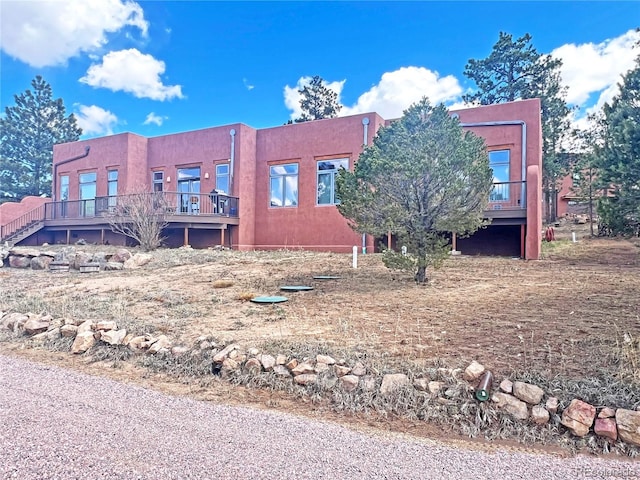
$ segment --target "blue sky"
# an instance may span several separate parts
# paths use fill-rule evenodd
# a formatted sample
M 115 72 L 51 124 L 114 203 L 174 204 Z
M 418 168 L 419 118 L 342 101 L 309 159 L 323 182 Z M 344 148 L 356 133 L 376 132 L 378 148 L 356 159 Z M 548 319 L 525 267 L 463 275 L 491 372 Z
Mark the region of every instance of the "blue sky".
M 529 32 L 538 51 L 563 59 L 562 79 L 569 88 L 568 101 L 579 108 L 575 123 L 581 125 L 585 114 L 598 109 L 614 95 L 622 74 L 631 68 L 640 48 L 632 49 L 640 36 L 634 29 L 640 26 L 640 3 L 612 1 L 466 2 L 249 2 L 88 0 L 24 1 L 0 0 L 0 107 L 14 106 L 13 95 L 30 87 L 30 81 L 39 73 L 52 85 L 55 97 L 62 97 L 69 112 L 76 113 L 87 138 L 126 131 L 151 136 L 240 122 L 259 128 L 280 125 L 297 115 L 298 89 L 308 76 L 321 75 L 338 94 L 345 114 L 376 111 L 386 118 L 394 118 L 425 94 L 435 103 L 459 106 L 462 94 L 476 87 L 462 73 L 469 58 L 486 58 L 502 30 L 517 37 Z

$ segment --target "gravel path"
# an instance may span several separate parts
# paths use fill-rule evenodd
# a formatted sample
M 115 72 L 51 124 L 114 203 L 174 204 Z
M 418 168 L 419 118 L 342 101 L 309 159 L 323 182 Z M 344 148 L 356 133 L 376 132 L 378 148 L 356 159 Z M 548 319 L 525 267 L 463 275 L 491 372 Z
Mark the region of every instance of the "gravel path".
M 0 355 L 0 478 L 35 479 L 296 479 L 466 479 L 499 478 L 509 479 L 640 478 L 640 462 L 620 461 L 581 456 L 565 459 L 552 456 L 511 451 L 483 452 L 396 435 L 382 436 L 356 432 L 340 426 L 277 413 L 219 405 L 166 395 L 138 387 Z

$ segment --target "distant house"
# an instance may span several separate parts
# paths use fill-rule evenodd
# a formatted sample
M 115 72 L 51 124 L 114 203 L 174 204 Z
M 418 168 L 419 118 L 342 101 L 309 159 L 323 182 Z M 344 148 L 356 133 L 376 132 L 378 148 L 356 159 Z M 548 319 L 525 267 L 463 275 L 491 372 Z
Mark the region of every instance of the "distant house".
M 53 175 L 53 198 L 36 207 L 32 203 L 14 204 L 10 221 L 2 224 L 1 239 L 26 245 L 49 243 L 73 243 L 80 238 L 97 243 L 123 244 L 127 241 L 110 230 L 106 217 L 123 196 L 141 189 L 165 199 L 170 215 L 165 233 L 167 246 L 175 247 L 187 244 L 200 248 L 220 245 L 240 250 L 297 248 L 322 251 L 349 252 L 354 245 L 364 245 L 370 253 L 393 239 L 359 235 L 352 231 L 336 209 L 335 178 L 340 167 L 353 168 L 364 145 L 371 143 L 377 130 L 387 122 L 375 112 L 261 129 L 255 129 L 241 123 L 149 138 L 131 133 L 125 133 L 54 146 Z M 485 138 L 495 183 L 486 215 L 493 223 L 469 238 L 457 240 L 456 248 L 464 253 L 509 255 L 532 259 L 539 258 L 541 238 L 541 128 L 539 99 L 528 100 L 452 111 L 464 127 Z

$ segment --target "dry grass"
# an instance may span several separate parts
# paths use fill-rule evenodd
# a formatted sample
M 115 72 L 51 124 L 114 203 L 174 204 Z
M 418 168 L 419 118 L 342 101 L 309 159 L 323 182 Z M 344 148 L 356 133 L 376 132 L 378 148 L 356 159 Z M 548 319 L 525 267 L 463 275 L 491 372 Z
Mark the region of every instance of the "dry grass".
M 15 269 L 0 271 L 0 310 L 51 314 L 55 317 L 113 320 L 135 333 L 167 333 L 176 344 L 193 345 L 197 337 L 211 335 L 225 345 L 232 341 L 299 358 L 312 358 L 320 352 L 351 361 L 362 361 L 380 373 L 406 371 L 413 378 L 423 375 L 436 380 L 438 366 L 463 367 L 474 358 L 492 370 L 497 381 L 506 376 L 536 382 L 568 404 L 573 394 L 601 405 L 636 407 L 640 393 L 640 242 L 621 239 L 589 239 L 580 234 L 578 243 L 570 242 L 570 230 L 558 229 L 556 242 L 543 244 L 543 260 L 530 262 L 496 257 L 457 257 L 449 259 L 440 270 L 430 272 L 431 281 L 426 287 L 416 286 L 412 277 L 385 269 L 378 254 L 360 256 L 358 270 L 351 269 L 351 255 L 297 251 L 255 252 L 180 249 L 154 251 L 154 261 L 139 270 L 104 272 L 87 277 L 73 272 L 61 274 Z M 400 416 L 440 423 L 466 435 L 499 438 L 519 435 L 524 439 L 547 441 L 558 431 L 556 420 L 544 429 L 515 422 L 486 406 L 470 400 L 464 386 L 447 379 L 451 402 L 439 403 L 419 392 L 406 391 L 384 401 L 368 392 L 347 393 L 331 389 L 328 378 L 308 390 L 270 375 L 250 376 L 240 373 L 230 380 L 236 384 L 310 398 L 319 403 L 328 402 L 335 411 L 355 414 L 376 412 L 377 418 Z M 143 357 L 145 368 L 172 373 L 186 382 L 198 377 L 198 382 L 210 381 L 211 359 L 204 354 L 193 358 Z M 288 303 L 260 306 L 246 302 L 257 295 L 277 295 L 281 285 L 310 284 L 315 290 L 290 294 Z M 339 280 L 312 280 L 315 275 L 339 275 Z M 106 352 L 100 359 L 116 364 L 121 360 Z M 608 449 L 599 440 L 591 448 Z M 0 342 L 16 341 L 3 333 Z

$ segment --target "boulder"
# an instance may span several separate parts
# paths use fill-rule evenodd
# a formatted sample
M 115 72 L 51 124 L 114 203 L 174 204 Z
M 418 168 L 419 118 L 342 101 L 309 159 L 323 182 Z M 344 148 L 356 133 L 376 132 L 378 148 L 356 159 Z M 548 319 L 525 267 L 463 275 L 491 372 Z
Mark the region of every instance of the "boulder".
M 513 382 L 507 379 L 503 379 L 499 386 L 499 387 L 501 391 L 505 393 L 512 394 L 513 392 Z
M 120 330 L 102 330 L 101 333 L 100 340 L 111 345 L 121 345 L 123 342 L 126 335 L 126 329 L 122 329 Z
M 477 379 L 485 372 L 485 367 L 481 364 L 474 360 L 464 371 L 463 378 L 467 381 L 472 381 Z
M 596 418 L 594 426 L 594 431 L 596 435 L 604 437 L 609 439 L 613 441 L 617 441 L 618 434 L 616 425 L 616 421 L 612 418 Z
M 492 396 L 492 401 L 496 403 L 498 407 L 502 409 L 517 419 L 525 420 L 529 417 L 527 405 L 526 403 L 509 394 L 501 392 L 495 392 Z
M 615 417 L 619 437 L 623 441 L 633 445 L 640 446 L 640 412 L 618 408 Z
M 31 340 L 38 341 L 53 341 L 59 339 L 61 335 L 60 328 L 56 327 L 50 330 L 39 333 L 31 337 Z
M 336 365 L 334 367 L 334 371 L 337 377 L 341 377 L 350 373 L 352 369 L 346 366 Z
M 40 256 L 40 250 L 19 247 L 15 247 L 8 250 L 10 255 L 27 257 L 36 257 Z
M 91 262 L 92 257 L 93 256 L 85 252 L 77 252 L 69 262 L 71 268 L 76 270 L 80 270 L 80 266 Z
M 428 389 L 431 395 L 438 395 L 444 386 L 444 382 L 438 381 L 430 381 L 428 384 Z
M 31 318 L 24 323 L 23 328 L 24 332 L 29 335 L 34 335 L 39 333 L 44 332 L 49 328 L 50 322 L 43 320 L 39 318 Z
M 166 335 L 160 335 L 153 344 L 149 347 L 148 352 L 152 354 L 160 353 L 161 349 L 171 349 L 171 342 Z
M 556 414 L 559 406 L 559 401 L 557 397 L 549 397 L 546 402 L 545 406 L 547 410 L 551 413 L 552 413 Z
M 380 394 L 385 395 L 397 390 L 405 387 L 410 385 L 409 377 L 405 374 L 399 373 L 397 374 L 387 374 L 383 376 L 382 383 L 380 389 Z
M 30 265 L 32 270 L 46 270 L 49 268 L 49 264 L 53 261 L 53 258 L 46 256 L 39 256 L 31 259 Z
M 539 404 L 542 399 L 544 392 L 541 388 L 535 385 L 527 383 L 516 381 L 513 385 L 513 395 L 519 399 L 529 404 L 534 405 Z
M 31 259 L 30 257 L 11 255 L 9 257 L 9 266 L 12 268 L 30 268 L 31 264 Z
M 571 431 L 574 435 L 582 437 L 587 434 L 593 423 L 596 411 L 595 407 L 587 403 L 577 399 L 574 399 L 566 409 L 562 413 L 561 423 Z
M 78 334 L 80 334 L 86 332 L 92 332 L 93 334 L 93 321 L 90 320 L 86 320 L 78 326 L 77 333 Z
M 117 325 L 115 321 L 99 321 L 93 325 L 93 329 L 96 330 L 101 330 L 106 331 L 111 330 L 115 330 L 117 329 Z
M 366 373 L 366 367 L 360 362 L 356 362 L 352 368 L 351 372 L 353 375 L 360 376 L 364 376 Z
M 143 335 L 139 336 L 135 336 L 130 339 L 128 343 L 128 347 L 132 350 L 137 351 L 142 350 L 146 347 L 143 347 L 144 343 L 147 341 L 147 337 Z
M 113 262 L 124 263 L 124 262 L 132 257 L 131 253 L 126 249 L 121 248 L 116 251 L 109 259 L 109 261 Z
M 276 364 L 279 365 L 285 365 L 287 362 L 287 356 L 282 354 L 278 354 L 276 357 Z
M 243 370 L 247 373 L 256 374 L 262 372 L 262 365 L 261 361 L 256 358 L 249 358 L 245 363 L 243 367 Z
M 129 259 L 124 262 L 124 269 L 136 269 L 141 267 L 149 263 L 153 259 L 152 255 L 148 254 L 138 253 L 133 256 Z
M 85 353 L 88 350 L 95 344 L 95 340 L 94 335 L 92 331 L 85 331 L 77 334 L 71 348 L 71 352 L 75 354 Z
M 615 409 L 608 407 L 604 407 L 600 412 L 598 415 L 598 418 L 611 418 L 615 417 L 615 413 L 616 413 Z
M 294 376 L 309 374 L 313 374 L 315 373 L 315 369 L 313 365 L 307 362 L 304 362 L 299 364 L 294 368 L 291 371 Z
M 171 353 L 174 357 L 178 357 L 182 356 L 188 352 L 189 348 L 185 346 L 175 346 L 171 348 Z M 124 341 L 123 339 L 123 343 L 124 345 Z
M 286 377 L 290 377 L 291 375 L 290 371 L 283 365 L 276 364 L 273 368 L 273 373 L 279 376 Z
M 323 363 L 328 365 L 332 365 L 336 363 L 336 360 L 330 356 L 326 355 L 317 355 L 316 358 L 316 363 Z
M 423 391 L 423 392 L 428 390 L 428 386 L 429 380 L 424 378 L 419 378 L 414 380 L 413 385 L 415 389 L 419 391 Z
M 78 327 L 74 325 L 66 324 L 60 327 L 60 332 L 63 337 L 71 338 L 75 337 L 78 329 Z
M 359 382 L 360 378 L 355 375 L 350 374 L 340 377 L 339 381 L 342 388 L 347 392 L 351 392 L 357 389 Z
M 258 359 L 265 371 L 270 372 L 268 371 L 272 371 L 276 363 L 276 358 L 271 355 L 265 354 L 261 354 L 263 355 L 259 355 Z
M 295 357 L 288 362 L 285 365 L 287 369 L 291 371 L 298 366 L 299 363 L 297 359 Z
M 532 407 L 531 416 L 531 420 L 535 423 L 539 425 L 543 425 L 549 422 L 550 416 L 549 411 L 541 405 L 536 405 Z
M 10 313 L 3 316 L 0 322 L 0 327 L 1 325 L 3 328 L 14 331 L 18 330 L 14 327 L 19 324 L 21 329 L 24 324 L 30 318 L 26 315 L 21 313 L 13 312 L 15 313 Z
M 377 385 L 376 378 L 372 375 L 366 375 L 362 377 L 361 387 L 364 391 L 371 392 L 375 391 L 377 387 Z
M 214 355 L 213 360 L 214 363 L 223 363 L 224 359 L 228 357 L 229 353 L 239 348 L 240 347 L 236 344 L 233 343 L 228 345 L 223 349 Z
M 300 374 L 295 376 L 293 381 L 297 384 L 301 385 L 306 386 L 306 385 L 315 384 L 317 380 L 317 375 L 312 373 L 303 373 L 305 374 Z

